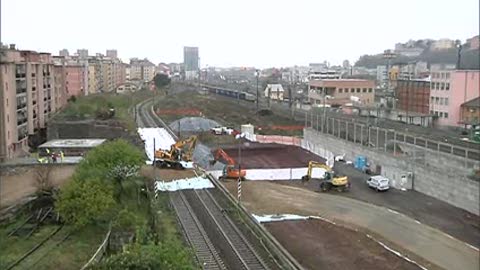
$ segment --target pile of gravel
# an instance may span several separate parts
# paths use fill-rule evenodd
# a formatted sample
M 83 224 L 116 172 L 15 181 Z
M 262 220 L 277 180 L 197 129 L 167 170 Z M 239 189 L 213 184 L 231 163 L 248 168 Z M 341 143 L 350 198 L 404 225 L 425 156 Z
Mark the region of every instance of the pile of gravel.
M 225 164 L 218 162 L 214 164 L 210 164 L 210 163 L 214 158 L 210 148 L 200 143 L 196 145 L 196 147 L 193 154 L 193 161 L 203 168 L 207 170 L 223 170 Z
M 168 126 L 175 132 L 178 132 L 179 126 L 180 128 L 180 132 L 198 132 L 207 131 L 214 127 L 220 125 L 215 121 L 210 119 L 199 117 L 187 117 L 180 119 L 173 122 Z

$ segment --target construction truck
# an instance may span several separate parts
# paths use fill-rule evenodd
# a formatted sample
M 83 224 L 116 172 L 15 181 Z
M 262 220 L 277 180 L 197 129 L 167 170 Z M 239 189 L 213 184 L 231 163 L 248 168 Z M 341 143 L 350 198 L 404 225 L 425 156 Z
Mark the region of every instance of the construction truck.
M 313 168 L 320 168 L 325 170 L 324 178 L 320 180 L 320 190 L 324 192 L 330 191 L 330 190 L 334 189 L 341 192 L 348 191 L 350 187 L 350 183 L 347 176 L 338 175 L 328 166 L 319 162 L 314 161 L 310 161 L 308 165 L 308 170 L 306 175 L 302 177 L 302 181 L 308 181 L 312 179 Z
M 211 163 L 212 165 L 216 162 L 218 161 L 222 161 L 226 163 L 226 166 L 224 167 L 222 175 L 219 178 L 220 180 L 225 179 L 235 179 L 235 180 L 240 178 L 243 182 L 244 179 L 245 181 L 246 171 L 238 168 L 239 167 L 235 168 L 235 161 L 222 149 L 220 148 L 215 152 L 214 159 Z
M 160 149 L 155 151 L 155 158 L 154 165 L 163 168 L 169 168 L 180 169 L 193 168 L 193 152 L 196 146 L 197 140 L 197 136 L 192 136 L 187 139 L 178 141 L 174 144 L 172 144 L 169 150 L 164 150 Z

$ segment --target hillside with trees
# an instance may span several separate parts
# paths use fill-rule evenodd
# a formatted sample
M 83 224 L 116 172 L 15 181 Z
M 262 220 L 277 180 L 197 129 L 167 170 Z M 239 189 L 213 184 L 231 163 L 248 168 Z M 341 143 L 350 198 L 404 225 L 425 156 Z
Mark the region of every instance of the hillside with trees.
M 399 55 L 395 58 L 391 60 L 391 64 L 412 62 L 419 61 L 424 61 L 429 64 L 438 64 L 442 63 L 447 64 L 455 64 L 457 61 L 457 49 L 452 49 L 440 51 L 433 51 L 426 49 L 417 57 L 410 57 Z M 480 69 L 480 50 L 463 50 L 461 54 L 461 69 Z M 358 61 L 356 61 L 355 66 L 359 67 L 374 68 L 379 65 L 387 65 L 387 60 L 383 58 L 383 54 L 377 54 L 375 55 L 364 55 L 360 57 Z

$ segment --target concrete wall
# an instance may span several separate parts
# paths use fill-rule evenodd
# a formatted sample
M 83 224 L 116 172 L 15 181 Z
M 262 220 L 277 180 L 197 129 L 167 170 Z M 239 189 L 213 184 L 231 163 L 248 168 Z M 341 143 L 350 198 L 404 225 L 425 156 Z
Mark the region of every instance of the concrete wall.
M 331 151 L 336 155 L 340 155 L 345 154 L 345 159 L 353 161 L 356 156 L 361 155 L 366 156 L 373 170 L 380 170 L 375 173 L 381 174 L 391 179 L 394 188 L 402 188 L 413 189 L 461 208 L 473 213 L 479 215 L 480 211 L 479 206 L 479 182 L 467 178 L 463 172 L 459 173 L 448 166 L 442 169 L 441 166 L 431 166 L 420 161 L 426 156 L 415 157 L 415 159 L 411 156 L 395 156 L 391 153 L 387 153 L 363 147 L 357 144 L 336 138 L 332 136 L 317 132 L 311 129 L 304 129 L 304 140 L 310 144 L 314 144 L 318 147 Z M 447 157 L 436 156 L 439 165 L 443 162 L 449 162 Z M 405 182 L 401 180 L 404 175 Z

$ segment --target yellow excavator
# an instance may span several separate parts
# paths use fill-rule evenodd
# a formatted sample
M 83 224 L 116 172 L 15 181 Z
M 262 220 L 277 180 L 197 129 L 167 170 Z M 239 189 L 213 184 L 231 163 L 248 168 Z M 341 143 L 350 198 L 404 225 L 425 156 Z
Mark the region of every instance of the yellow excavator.
M 308 165 L 308 170 L 306 175 L 302 177 L 302 181 L 308 181 L 312 179 L 312 174 L 313 168 L 320 168 L 326 170 L 325 173 L 324 178 L 320 180 L 320 190 L 324 192 L 330 191 L 330 190 L 334 189 L 341 192 L 348 191 L 350 187 L 350 183 L 347 176 L 338 175 L 328 166 L 319 162 L 314 161 L 310 161 Z
M 197 136 L 192 136 L 187 139 L 178 141 L 174 144 L 171 145 L 170 150 L 164 150 L 160 149 L 155 151 L 155 164 L 153 165 L 163 168 L 171 168 L 178 169 L 193 168 L 193 164 L 192 162 L 193 156 L 193 152 L 196 146 L 197 140 Z

